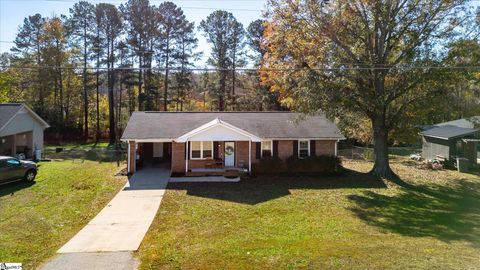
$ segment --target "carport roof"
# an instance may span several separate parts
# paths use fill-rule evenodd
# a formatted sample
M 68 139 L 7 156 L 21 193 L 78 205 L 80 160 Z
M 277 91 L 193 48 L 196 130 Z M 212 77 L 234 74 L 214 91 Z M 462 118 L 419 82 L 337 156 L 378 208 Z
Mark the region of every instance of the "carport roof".
M 448 140 L 448 139 L 460 137 L 469 135 L 477 132 L 478 130 L 479 129 L 471 128 L 461 127 L 450 125 L 443 125 L 441 126 L 437 126 L 426 130 L 420 133 L 420 134 L 424 136 L 438 138 Z
M 173 140 L 216 119 L 223 121 L 245 131 L 261 138 L 278 139 L 298 139 L 302 138 L 317 139 L 334 139 L 338 140 L 345 139 L 336 126 L 321 113 L 311 116 L 302 116 L 301 114 L 288 112 L 134 112 L 132 115 L 122 136 L 122 140 L 133 140 L 164 139 Z

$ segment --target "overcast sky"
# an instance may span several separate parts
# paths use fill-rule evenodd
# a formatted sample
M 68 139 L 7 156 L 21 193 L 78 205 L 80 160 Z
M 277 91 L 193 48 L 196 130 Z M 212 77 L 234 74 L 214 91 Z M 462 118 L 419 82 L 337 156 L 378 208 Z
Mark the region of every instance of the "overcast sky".
M 0 0 L 0 52 L 4 52 L 9 51 L 12 46 L 19 26 L 22 25 L 25 17 L 39 13 L 45 17 L 51 17 L 52 15 L 69 14 L 69 9 L 78 1 L 74 0 Z M 196 26 L 212 12 L 217 9 L 222 9 L 231 12 L 246 28 L 250 22 L 260 18 L 265 7 L 266 0 L 170 0 L 183 9 L 188 20 L 195 22 Z M 202 60 L 197 63 L 197 66 L 202 67 L 209 54 L 210 48 L 201 34 L 197 33 L 199 41 L 198 51 L 205 52 Z M 88 2 L 95 3 L 104 2 L 119 5 L 127 1 L 117 0 L 106 0 L 104 1 L 92 0 Z M 150 3 L 157 6 L 164 1 L 150 0 Z

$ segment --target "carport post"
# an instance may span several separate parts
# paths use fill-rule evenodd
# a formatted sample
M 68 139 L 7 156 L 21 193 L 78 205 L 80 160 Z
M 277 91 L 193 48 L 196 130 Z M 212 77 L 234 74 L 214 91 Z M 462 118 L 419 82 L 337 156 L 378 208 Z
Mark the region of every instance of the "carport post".
M 128 141 L 127 152 L 127 172 L 130 173 L 131 173 L 130 162 L 131 157 L 130 148 L 130 141 Z
M 251 140 L 249 140 L 249 145 L 248 150 L 249 148 L 249 155 L 248 153 L 249 159 L 248 170 L 250 174 L 251 172 Z
M 128 141 L 127 156 L 127 169 L 128 173 L 134 173 L 136 170 L 136 141 Z

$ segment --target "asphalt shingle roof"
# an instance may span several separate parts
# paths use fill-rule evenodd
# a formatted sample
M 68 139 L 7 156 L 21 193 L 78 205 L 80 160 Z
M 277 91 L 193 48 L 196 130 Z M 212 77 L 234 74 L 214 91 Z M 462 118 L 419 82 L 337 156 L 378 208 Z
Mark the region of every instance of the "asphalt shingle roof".
M 22 108 L 22 104 L 16 103 L 6 103 L 4 104 L 0 104 L 0 130 L 18 111 Z
M 344 139 L 337 127 L 322 114 L 311 116 L 306 116 L 302 119 L 300 114 L 287 112 L 134 112 L 130 118 L 126 128 L 121 139 L 174 139 L 217 118 L 259 137 L 264 138 L 321 138 Z

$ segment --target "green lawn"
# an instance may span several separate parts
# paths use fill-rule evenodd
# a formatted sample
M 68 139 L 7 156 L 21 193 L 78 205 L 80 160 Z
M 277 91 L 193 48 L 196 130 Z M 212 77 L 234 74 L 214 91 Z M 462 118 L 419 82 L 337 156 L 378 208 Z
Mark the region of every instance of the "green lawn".
M 369 269 L 474 269 L 480 266 L 480 177 L 472 174 L 462 174 L 451 171 L 434 172 L 412 167 L 402 157 L 393 161 L 393 167 L 402 179 L 392 183 L 370 177 L 362 173 L 369 170 L 373 164 L 366 162 L 345 162 L 345 167 L 354 170 L 346 176 L 338 177 L 288 179 L 271 177 L 257 178 L 238 183 L 182 184 L 170 184 L 158 214 L 137 254 L 141 260 L 141 269 Z
M 91 142 L 87 143 L 80 144 L 72 143 L 52 144 L 45 146 L 45 150 L 48 151 L 52 151 L 56 149 L 54 148 L 60 147 L 69 150 L 74 149 L 79 150 L 100 149 L 104 149 L 109 148 L 109 146 L 108 142 L 99 142 L 97 143 Z
M 73 144 L 51 145 L 46 146 L 44 154 L 47 158 L 54 159 L 64 159 L 81 161 L 82 160 L 98 161 L 107 162 L 124 162 L 126 159 L 126 152 L 122 150 L 115 150 L 115 146 L 108 146 L 108 143 L 89 143 L 85 144 Z M 62 152 L 57 152 L 55 149 L 59 147 L 62 148 Z
M 0 262 L 22 262 L 25 269 L 31 269 L 39 265 L 54 253 L 98 213 L 125 183 L 126 177 L 114 177 L 115 172 L 119 169 L 114 162 L 100 162 L 84 160 L 57 160 L 50 162 L 41 162 L 35 184 L 17 183 L 0 186 Z

